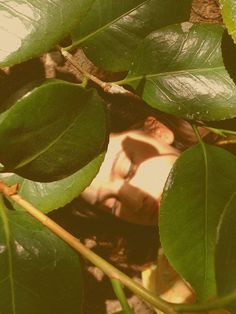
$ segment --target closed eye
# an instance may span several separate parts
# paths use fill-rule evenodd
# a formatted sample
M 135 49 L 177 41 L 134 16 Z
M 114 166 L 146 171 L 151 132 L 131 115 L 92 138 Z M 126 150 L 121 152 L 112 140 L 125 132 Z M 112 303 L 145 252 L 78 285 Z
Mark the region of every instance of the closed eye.
M 124 180 L 128 180 L 132 178 L 136 171 L 137 167 L 131 160 L 132 159 L 128 158 L 124 151 L 120 151 L 117 155 L 117 157 L 114 161 L 112 169 L 112 175 L 113 179 L 118 177 L 124 179 Z
M 130 160 L 130 166 L 128 171 L 125 177 L 124 178 L 124 179 L 129 180 L 135 175 L 137 169 L 137 165 L 135 164 Z

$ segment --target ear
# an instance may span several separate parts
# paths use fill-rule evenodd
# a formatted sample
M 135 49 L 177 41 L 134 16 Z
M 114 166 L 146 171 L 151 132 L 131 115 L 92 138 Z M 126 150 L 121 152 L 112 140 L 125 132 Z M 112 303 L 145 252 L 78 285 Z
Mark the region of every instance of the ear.
M 174 140 L 174 134 L 168 127 L 163 124 L 159 122 L 158 131 L 157 130 L 159 138 L 167 144 L 169 145 L 173 144 Z
M 154 117 L 152 116 L 148 116 L 150 117 L 147 117 L 144 123 L 144 131 L 150 134 L 155 138 L 158 140 L 160 140 L 165 143 L 169 145 L 171 145 L 174 141 L 174 134 L 167 126 L 160 122 Z

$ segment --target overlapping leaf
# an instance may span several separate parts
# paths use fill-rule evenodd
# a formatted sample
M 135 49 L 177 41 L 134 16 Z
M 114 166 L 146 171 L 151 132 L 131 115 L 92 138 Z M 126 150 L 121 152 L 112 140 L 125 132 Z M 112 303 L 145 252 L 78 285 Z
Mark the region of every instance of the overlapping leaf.
M 86 13 L 90 7 L 94 0 L 53 0 L 55 1 L 47 0 L 42 1 L 38 0 L 17 0 L 13 1 L 5 0 L 1 0 L 0 5 L 0 66 L 11 66 L 29 59 L 49 50 L 72 30 L 75 26 Z
M 106 70 L 115 71 L 121 71 L 128 70 L 134 50 L 143 38 L 152 31 L 163 26 L 170 24 L 187 20 L 190 12 L 191 4 L 191 0 L 135 0 L 95 0 L 94 4 L 78 28 L 73 34 L 73 39 L 74 43 L 82 47 L 87 56 L 97 65 Z
M 161 204 L 160 217 L 160 230 L 161 242 L 165 253 L 173 267 L 191 284 L 196 291 L 199 299 L 205 299 L 216 295 L 215 265 L 215 252 L 216 232 L 220 216 L 223 210 L 232 200 L 232 194 L 236 192 L 236 157 L 223 149 L 207 145 L 202 145 L 198 145 L 184 152 L 177 161 L 168 179 Z M 234 209 L 236 205 L 236 199 L 234 199 Z
M 234 300 L 229 300 L 231 301 L 228 306 L 228 309 L 232 312 L 230 313 L 235 313 L 236 309 L 236 274 L 235 270 L 236 260 L 236 230 L 235 226 L 236 218 L 236 190 L 235 190 L 225 207 L 220 221 L 218 232 L 218 239 L 216 249 L 216 277 L 217 281 L 218 293 L 220 296 L 224 296 L 229 295 L 233 293 L 235 294 Z
M 221 9 L 221 13 L 225 24 L 227 28 L 229 33 L 232 37 L 235 43 L 236 41 L 236 2 L 233 0 L 219 0 Z
M 77 314 L 81 313 L 82 295 L 82 283 L 80 261 L 79 256 L 61 240 L 52 233 L 28 214 L 23 212 L 9 211 L 5 208 L 1 198 L 0 207 L 0 265 L 1 269 L 0 276 L 0 312 L 11 314 L 24 314 L 28 313 L 32 314 L 53 313 L 64 314 L 66 313 Z
M 0 161 L 5 167 L 6 172 L 13 172 L 33 181 L 45 182 L 58 180 L 70 175 L 83 167 L 89 162 L 101 153 L 107 140 L 107 125 L 105 107 L 102 100 L 94 90 L 87 91 L 77 85 L 56 80 L 50 81 L 40 86 L 33 89 L 15 102 L 9 109 L 3 112 L 0 116 L 1 125 L 0 128 Z
M 0 180 L 3 180 L 7 185 L 19 184 L 18 194 L 31 203 L 39 209 L 46 213 L 63 206 L 70 202 L 80 194 L 91 182 L 97 173 L 103 160 L 104 154 L 101 154 L 93 160 L 80 170 L 68 177 L 61 180 L 52 182 L 46 183 L 35 182 L 30 180 L 25 179 L 17 175 L 10 173 L 4 174 L 6 173 L 0 174 Z M 13 203 L 13 206 L 17 209 L 20 207 L 17 204 Z
M 183 24 L 169 26 L 161 29 L 150 34 L 139 47 L 137 54 L 132 67 L 127 77 L 123 82 L 135 88 L 143 99 L 150 105 L 163 111 L 169 113 L 189 119 L 198 120 L 222 120 L 228 118 L 232 118 L 236 116 L 236 87 L 225 68 L 222 57 L 221 48 L 221 40 L 223 31 L 223 27 L 219 25 L 193 25 L 190 23 L 181 23 Z

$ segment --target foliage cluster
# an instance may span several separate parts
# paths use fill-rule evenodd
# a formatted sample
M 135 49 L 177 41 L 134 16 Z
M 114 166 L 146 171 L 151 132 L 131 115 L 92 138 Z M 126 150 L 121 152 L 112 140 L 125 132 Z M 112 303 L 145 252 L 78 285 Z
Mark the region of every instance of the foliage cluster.
M 192 24 L 188 22 L 192 0 L 85 0 L 55 1 L 20 0 L 10 1 L 0 0 L 0 67 L 9 67 L 45 53 L 56 46 L 69 34 L 73 44 L 61 50 L 65 53 L 80 46 L 88 58 L 97 66 L 106 71 L 128 73 L 121 81 L 102 85 L 125 95 L 130 90 L 153 108 L 190 121 L 193 125 L 201 125 L 229 140 L 235 141 L 235 131 L 213 128 L 211 122 L 236 118 L 236 89 L 232 67 L 227 62 L 234 50 L 234 45 L 229 49 L 224 49 L 225 42 L 236 41 L 236 5 L 234 0 L 219 0 L 225 25 Z M 95 88 L 86 88 L 86 80 L 92 78 L 85 73 L 85 80 L 81 85 L 59 80 L 47 80 L 43 82 L 34 82 L 10 97 L 0 107 L 0 147 L 1 179 L 9 185 L 20 183 L 19 194 L 46 213 L 63 206 L 79 195 L 95 176 L 103 160 L 109 133 L 105 101 Z M 236 157 L 221 147 L 207 145 L 199 136 L 199 143 L 185 151 L 175 164 L 167 181 L 160 209 L 160 234 L 162 246 L 171 264 L 192 286 L 196 291 L 200 309 L 224 307 L 236 313 L 235 231 L 236 211 Z M 0 210 L 0 312 L 6 314 L 68 313 L 77 314 L 81 312 L 82 286 L 80 263 L 78 255 L 50 231 L 32 218 L 17 205 L 7 203 L 1 197 Z M 182 305 L 173 308 L 176 312 L 186 311 Z M 190 304 L 189 311 L 198 309 Z

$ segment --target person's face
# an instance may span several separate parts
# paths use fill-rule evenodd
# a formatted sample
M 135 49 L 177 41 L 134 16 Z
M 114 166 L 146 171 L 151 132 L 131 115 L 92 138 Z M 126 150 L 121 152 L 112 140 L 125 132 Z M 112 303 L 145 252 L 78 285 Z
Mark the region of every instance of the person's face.
M 111 134 L 106 156 L 97 176 L 89 187 L 82 193 L 82 197 L 90 203 L 98 206 L 129 222 L 146 225 L 152 225 L 157 223 L 157 217 L 160 200 L 165 182 L 172 167 L 179 154 L 178 150 L 171 146 L 174 139 L 173 133 L 167 127 L 158 122 L 158 128 L 154 135 L 149 135 L 143 131 L 136 130 L 134 131 L 127 131 L 117 135 Z

